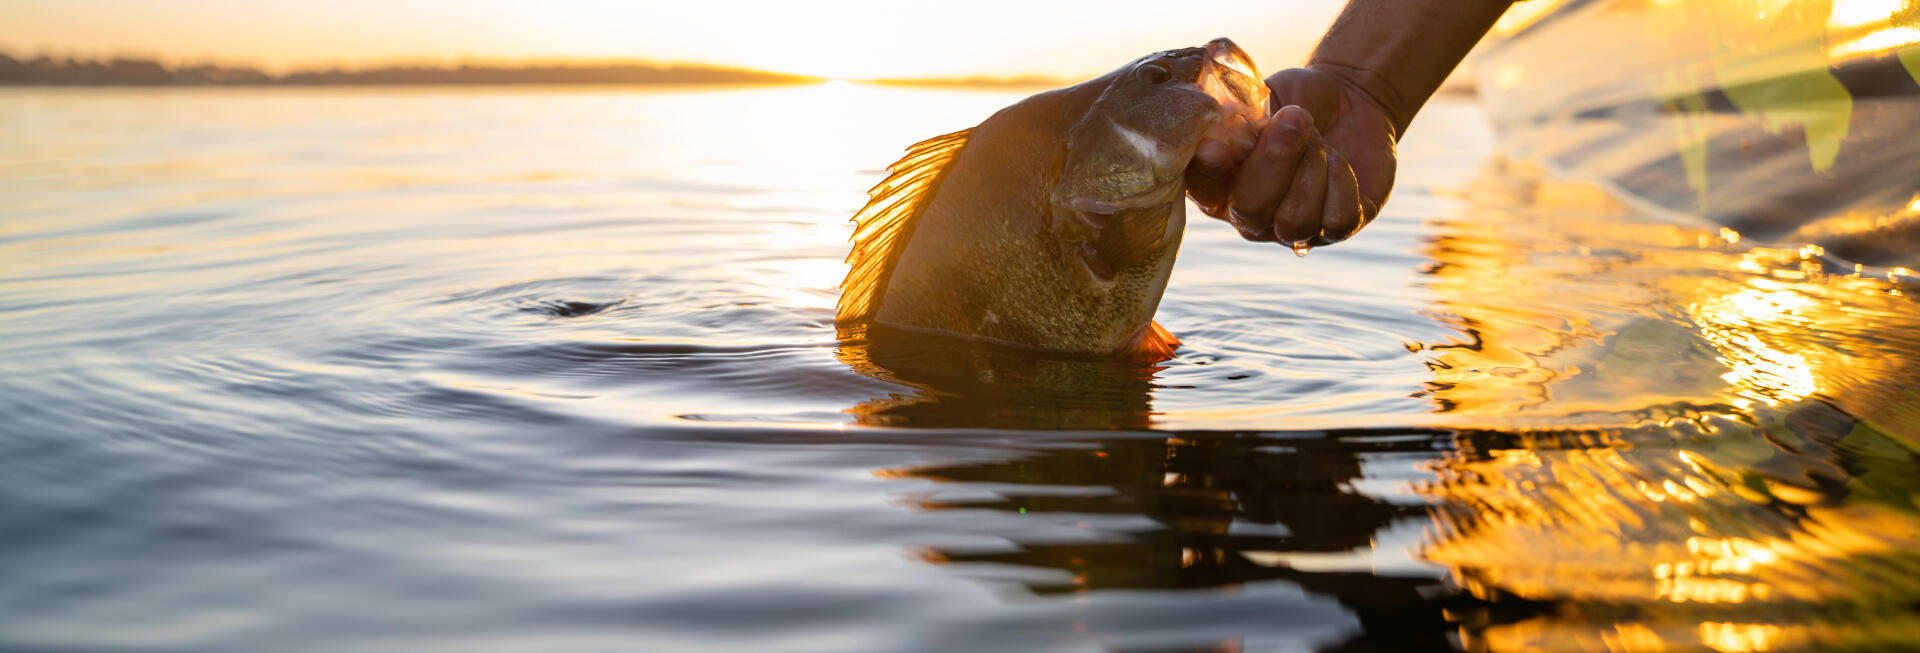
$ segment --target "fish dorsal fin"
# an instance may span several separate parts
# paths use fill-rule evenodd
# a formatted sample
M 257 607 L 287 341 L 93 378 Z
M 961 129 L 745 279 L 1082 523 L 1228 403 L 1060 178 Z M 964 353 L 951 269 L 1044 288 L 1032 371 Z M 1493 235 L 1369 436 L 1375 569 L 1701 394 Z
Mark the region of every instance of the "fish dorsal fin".
M 855 224 L 851 251 L 846 259 L 851 268 L 844 281 L 836 315 L 836 324 L 845 325 L 866 320 L 876 312 L 894 267 L 907 246 L 917 221 L 936 192 L 952 162 L 968 141 L 971 128 L 925 140 L 910 147 L 904 157 L 889 167 L 890 175 L 869 191 L 869 201 L 852 219 Z

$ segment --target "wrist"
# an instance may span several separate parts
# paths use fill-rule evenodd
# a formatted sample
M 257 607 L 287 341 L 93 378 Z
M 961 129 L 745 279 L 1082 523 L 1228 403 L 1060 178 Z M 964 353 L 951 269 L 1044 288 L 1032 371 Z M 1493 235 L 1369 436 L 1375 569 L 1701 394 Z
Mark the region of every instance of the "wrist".
M 1420 108 L 1511 4 L 1502 0 L 1350 0 L 1314 50 L 1307 67 L 1328 74 L 1382 110 L 1393 125 L 1397 135 L 1402 134 Z

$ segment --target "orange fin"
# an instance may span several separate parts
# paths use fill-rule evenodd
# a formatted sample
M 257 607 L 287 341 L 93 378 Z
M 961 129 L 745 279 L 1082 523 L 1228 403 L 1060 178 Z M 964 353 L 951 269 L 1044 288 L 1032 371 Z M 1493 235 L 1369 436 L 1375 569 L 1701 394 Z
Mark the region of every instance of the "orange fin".
M 842 285 L 842 294 L 837 307 L 835 324 L 846 325 L 866 320 L 876 312 L 895 264 L 909 242 L 916 221 L 934 195 L 954 159 L 967 142 L 971 128 L 925 140 L 910 147 L 904 157 L 889 167 L 890 175 L 869 191 L 869 201 L 852 219 L 855 223 L 852 248 L 845 261 L 852 265 Z
M 1179 339 L 1158 323 L 1151 321 L 1143 331 L 1137 343 L 1123 352 L 1128 358 L 1145 362 L 1158 362 L 1171 358 L 1181 343 Z

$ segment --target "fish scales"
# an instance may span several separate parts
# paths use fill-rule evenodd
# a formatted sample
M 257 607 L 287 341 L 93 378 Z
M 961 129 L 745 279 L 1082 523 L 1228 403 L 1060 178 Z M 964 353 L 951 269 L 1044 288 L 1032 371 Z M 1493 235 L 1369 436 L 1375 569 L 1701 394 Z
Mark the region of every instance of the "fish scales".
M 1224 38 L 1202 47 L 1154 53 L 1089 82 L 1036 95 L 999 111 L 976 127 L 916 144 L 873 192 L 870 204 L 857 215 L 851 266 L 836 320 L 846 334 L 875 326 L 964 337 L 1065 354 L 1159 359 L 1170 355 L 1178 340 L 1151 321 L 1167 283 L 1185 225 L 1184 171 L 1201 137 L 1226 117 L 1264 118 L 1265 90 L 1245 53 Z

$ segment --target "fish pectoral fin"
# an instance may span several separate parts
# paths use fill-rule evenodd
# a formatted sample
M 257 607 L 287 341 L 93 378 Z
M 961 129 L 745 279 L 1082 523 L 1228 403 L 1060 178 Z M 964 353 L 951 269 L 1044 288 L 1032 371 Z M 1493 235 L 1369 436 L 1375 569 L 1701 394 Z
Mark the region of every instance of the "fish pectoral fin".
M 1126 357 L 1140 362 L 1159 362 L 1172 357 L 1182 342 L 1156 321 L 1150 321 L 1136 341 L 1125 353 Z
M 1158 206 L 1129 210 L 1118 213 L 1105 225 L 1095 245 L 1098 254 L 1114 270 L 1124 269 L 1151 260 L 1162 248 L 1173 207 Z

